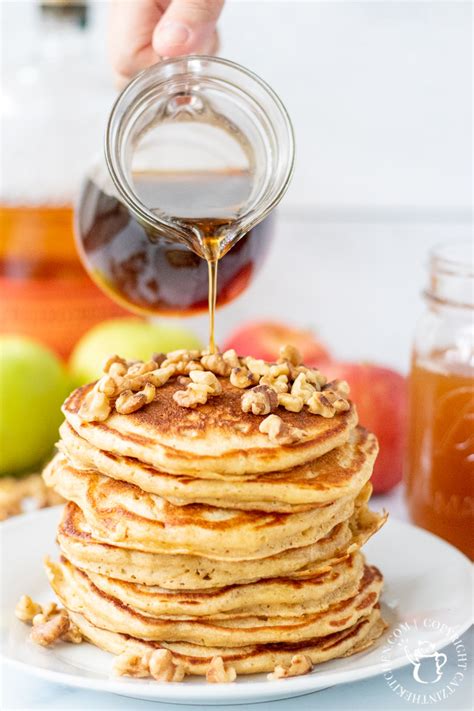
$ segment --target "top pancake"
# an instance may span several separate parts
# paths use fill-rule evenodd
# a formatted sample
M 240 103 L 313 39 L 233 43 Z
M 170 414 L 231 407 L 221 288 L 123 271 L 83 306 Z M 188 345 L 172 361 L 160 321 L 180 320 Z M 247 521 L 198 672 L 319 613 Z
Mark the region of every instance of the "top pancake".
M 311 413 L 305 408 L 299 413 L 290 412 L 279 406 L 276 413 L 287 424 L 302 430 L 307 434 L 302 441 L 291 445 L 281 445 L 271 441 L 267 435 L 260 433 L 259 426 L 264 417 L 242 412 L 241 406 L 242 390 L 233 386 L 227 378 L 219 378 L 223 393 L 193 410 L 181 407 L 173 400 L 173 393 L 183 388 L 175 379 L 157 389 L 154 401 L 134 413 L 122 415 L 114 411 L 105 422 L 84 422 L 78 413 L 85 397 L 94 385 L 86 385 L 74 391 L 64 403 L 63 411 L 67 421 L 80 436 L 99 449 L 123 456 L 133 457 L 164 472 L 194 475 L 228 475 L 235 476 L 277 471 L 304 464 L 345 443 L 357 422 L 355 406 L 328 419 Z

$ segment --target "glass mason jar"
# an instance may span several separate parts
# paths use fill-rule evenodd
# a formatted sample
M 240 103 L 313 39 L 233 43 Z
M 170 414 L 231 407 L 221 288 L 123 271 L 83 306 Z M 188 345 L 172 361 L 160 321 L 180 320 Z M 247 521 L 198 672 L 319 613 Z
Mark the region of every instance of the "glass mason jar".
M 406 496 L 411 517 L 415 523 L 442 537 L 474 559 L 473 525 L 474 519 L 474 271 L 472 243 L 454 243 L 433 250 L 431 254 L 429 284 L 425 294 L 427 309 L 419 324 L 414 345 L 410 383 L 410 408 L 408 454 L 406 470 Z
M 83 260 L 92 277 L 110 296 L 130 310 L 145 315 L 188 315 L 206 309 L 208 304 L 208 269 L 205 259 L 219 257 L 217 306 L 235 298 L 249 283 L 264 258 L 272 232 L 271 223 L 265 219 L 286 191 L 293 170 L 294 142 L 290 120 L 281 101 L 261 79 L 235 63 L 214 57 L 189 56 L 163 61 L 139 74 L 119 96 L 111 112 L 106 134 L 106 163 L 95 165 L 84 186 L 77 210 L 77 240 Z

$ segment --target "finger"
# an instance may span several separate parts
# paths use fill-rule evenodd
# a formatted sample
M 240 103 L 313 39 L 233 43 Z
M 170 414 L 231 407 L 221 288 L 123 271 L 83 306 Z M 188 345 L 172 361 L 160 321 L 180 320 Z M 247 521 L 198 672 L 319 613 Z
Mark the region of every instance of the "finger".
M 225 0 L 172 0 L 172 1 L 155 28 L 152 43 L 154 51 L 159 55 L 169 57 L 192 53 L 207 53 L 215 47 L 215 28 Z
M 109 19 L 109 53 L 112 66 L 116 74 L 121 77 L 130 78 L 143 69 L 159 61 L 160 57 L 152 47 L 151 40 L 154 30 L 162 16 L 162 10 L 158 3 L 148 0 L 115 0 L 111 3 Z
M 207 41 L 203 43 L 201 47 L 197 50 L 194 50 L 197 54 L 216 55 L 218 52 L 220 44 L 219 37 L 217 30 L 215 30 L 209 37 Z

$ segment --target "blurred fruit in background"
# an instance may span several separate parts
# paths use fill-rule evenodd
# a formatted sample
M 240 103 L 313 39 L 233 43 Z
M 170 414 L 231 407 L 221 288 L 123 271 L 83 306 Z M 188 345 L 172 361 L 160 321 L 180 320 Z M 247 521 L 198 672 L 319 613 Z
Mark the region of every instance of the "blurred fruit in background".
M 401 481 L 405 453 L 407 421 L 407 379 L 399 373 L 391 369 L 371 363 L 331 362 L 324 366 L 324 373 L 331 379 L 344 379 L 349 383 L 351 390 L 351 398 L 357 407 L 360 424 L 376 434 L 380 448 L 371 481 L 375 493 L 383 493 L 388 491 Z
M 40 465 L 51 452 L 58 437 L 58 428 L 62 418 L 60 407 L 70 388 L 70 379 L 65 369 L 57 357 L 42 345 L 24 337 L 12 336 L 0 336 L 0 476 L 18 474 Z
M 407 413 L 407 382 L 405 377 L 394 370 L 371 363 L 342 362 L 335 360 L 326 345 L 316 338 L 312 331 L 299 329 L 277 322 L 262 321 L 245 324 L 237 329 L 226 342 L 224 348 L 233 348 L 240 354 L 246 354 L 274 362 L 278 358 L 280 345 L 291 344 L 296 346 L 301 353 L 305 364 L 319 367 L 329 379 L 340 379 L 347 380 L 351 389 L 351 398 L 356 404 L 361 424 L 376 434 L 379 441 L 380 449 L 371 480 L 376 494 L 388 491 L 401 481 L 406 441 Z
M 299 349 L 303 357 L 303 361 L 309 365 L 318 365 L 329 360 L 331 356 L 326 346 L 320 342 L 312 331 L 294 328 L 282 323 L 271 321 L 255 321 L 244 325 L 237 329 L 226 342 L 223 349 L 235 349 L 239 355 L 249 355 L 269 361 L 275 361 L 278 357 L 280 347 L 290 343 Z
M 88 277 L 77 256 L 73 235 L 72 204 L 91 155 L 100 143 L 111 96 L 107 76 L 99 71 L 97 55 L 98 45 L 92 39 L 86 2 L 45 2 L 35 4 L 7 3 L 5 9 L 11 22 L 21 28 L 22 42 L 8 41 L 3 57 L 0 146 L 2 169 L 0 198 L 0 333 L 18 333 L 40 340 L 64 358 L 68 356 L 78 338 L 91 326 L 108 317 L 121 315 L 125 312 L 104 295 Z
M 184 327 L 178 327 L 168 324 L 159 324 L 151 323 L 139 318 L 128 317 L 108 320 L 94 327 L 83 336 L 77 344 L 71 356 L 69 363 L 74 383 L 78 385 L 93 381 L 101 376 L 103 363 L 109 355 L 116 353 L 126 358 L 148 360 L 154 352 L 165 352 L 182 348 L 193 349 L 202 347 L 201 343 L 194 334 Z

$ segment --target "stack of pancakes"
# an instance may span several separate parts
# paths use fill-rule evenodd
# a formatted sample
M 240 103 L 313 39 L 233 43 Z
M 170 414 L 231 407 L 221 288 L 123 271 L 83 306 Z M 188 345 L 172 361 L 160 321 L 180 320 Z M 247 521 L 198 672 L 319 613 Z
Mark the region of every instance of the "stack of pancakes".
M 240 675 L 273 670 L 276 665 L 288 665 L 295 654 L 305 654 L 313 664 L 355 653 L 371 645 L 385 629 L 378 608 L 383 576 L 365 561 L 360 548 L 385 520 L 366 506 L 372 489 L 369 481 L 377 451 L 376 437 L 358 426 L 355 407 L 327 418 L 306 411 L 289 412 L 279 406 L 277 415 L 286 423 L 305 432 L 304 440 L 290 445 L 278 444 L 258 429 L 263 417 L 241 411 L 242 391 L 221 376 L 222 394 L 195 408 L 179 407 L 172 396 L 181 386 L 174 378 L 157 390 L 153 402 L 127 416 L 114 411 L 105 421 L 85 422 L 80 409 L 93 385 L 78 389 L 66 400 L 58 454 L 44 472 L 45 481 L 68 501 L 57 533 L 62 556 L 59 563 L 46 562 L 51 585 L 82 634 L 96 645 L 115 654 L 131 651 L 140 654 L 159 648 L 167 649 L 188 674 L 206 674 L 212 659 L 219 656 Z

